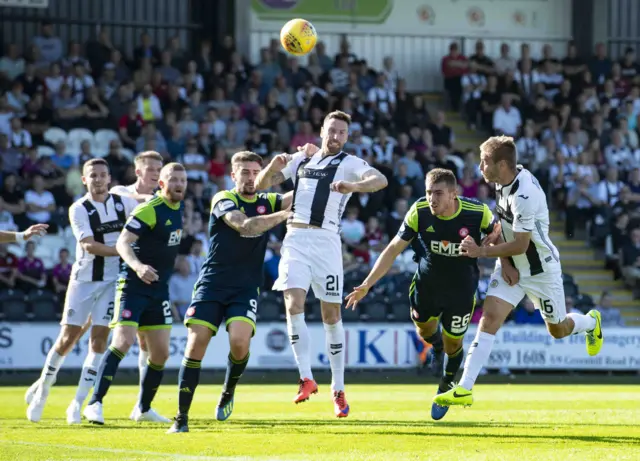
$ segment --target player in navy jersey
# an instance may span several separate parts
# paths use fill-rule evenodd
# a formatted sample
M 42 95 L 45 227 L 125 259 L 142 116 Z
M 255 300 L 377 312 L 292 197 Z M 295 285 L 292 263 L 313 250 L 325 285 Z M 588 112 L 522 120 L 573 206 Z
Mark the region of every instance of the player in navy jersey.
M 478 289 L 479 275 L 477 260 L 464 257 L 460 251 L 461 243 L 466 237 L 480 243 L 484 234 L 488 240 L 494 241 L 500 230 L 490 209 L 476 200 L 457 196 L 457 184 L 455 176 L 450 170 L 437 168 L 430 171 L 426 177 L 426 196 L 415 202 L 406 215 L 398 233 L 381 254 L 367 278 L 347 296 L 347 307 L 355 307 L 374 285 L 389 271 L 398 255 L 411 245 L 420 264 L 410 287 L 409 296 L 412 319 L 420 336 L 433 346 L 438 366 L 437 373 L 441 378 L 437 393 L 448 391 L 463 360 L 463 338 L 467 330 L 475 305 L 475 295 Z M 449 407 L 432 404 L 432 419 L 440 420 L 446 413 Z M 443 351 L 448 356 L 447 364 L 443 371 Z M 441 327 L 442 333 L 438 330 L 438 323 Z
M 171 163 L 162 168 L 159 182 L 160 190 L 153 199 L 138 206 L 132 213 L 115 246 L 123 260 L 120 278 L 117 283 L 115 311 L 111 325 L 114 329 L 111 345 L 102 362 L 92 397 L 83 414 L 91 423 L 104 424 L 102 402 L 115 376 L 119 364 L 135 340 L 137 330 L 145 331 L 149 355 L 148 365 L 142 383 L 137 412 L 133 418 L 138 421 L 171 422 L 151 409 L 151 403 L 162 380 L 164 365 L 169 355 L 170 330 L 173 322 L 169 297 L 168 281 L 173 272 L 182 236 L 183 201 L 187 185 L 186 171 L 180 163 Z
M 236 186 L 233 190 L 218 192 L 212 199 L 209 228 L 210 240 L 209 251 L 195 286 L 191 304 L 186 313 L 185 322 L 189 331 L 187 344 L 179 376 L 179 408 L 174 424 L 169 432 L 188 432 L 188 413 L 199 379 L 201 364 L 212 336 L 216 335 L 223 319 L 229 336 L 230 349 L 223 391 L 216 410 L 216 419 L 225 421 L 232 413 L 236 386 L 248 363 L 250 342 L 255 332 L 259 292 L 263 282 L 263 268 L 268 239 L 268 230 L 286 220 L 289 215 L 292 194 L 256 193 L 255 180 L 261 170 L 262 158 L 253 152 L 238 152 L 232 158 L 232 178 Z

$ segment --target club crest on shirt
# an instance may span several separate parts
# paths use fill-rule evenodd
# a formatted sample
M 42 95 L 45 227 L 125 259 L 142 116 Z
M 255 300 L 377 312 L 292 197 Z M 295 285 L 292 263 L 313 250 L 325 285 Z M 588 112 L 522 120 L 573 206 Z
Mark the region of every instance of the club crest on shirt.
M 459 232 L 460 237 L 464 238 L 469 235 L 469 230 L 465 227 L 464 227 L 460 229 Z
M 336 159 L 330 162 L 331 165 L 336 165 L 340 163 L 342 161 L 338 159 Z
M 120 203 L 116 203 L 115 206 L 116 210 L 121 212 L 122 211 L 124 210 L 124 206 Z
M 497 279 L 493 279 L 492 281 L 491 279 L 490 286 L 491 288 L 495 288 L 497 287 L 499 283 Z
M 262 205 L 261 205 L 257 207 L 257 213 L 262 215 L 266 213 L 266 207 Z

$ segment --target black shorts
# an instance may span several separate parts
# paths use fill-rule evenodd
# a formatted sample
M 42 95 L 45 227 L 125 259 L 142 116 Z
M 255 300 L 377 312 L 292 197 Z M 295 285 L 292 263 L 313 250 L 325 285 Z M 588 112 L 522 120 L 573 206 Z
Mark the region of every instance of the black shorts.
M 442 284 L 432 283 L 426 284 L 414 278 L 411 284 L 409 294 L 412 321 L 416 324 L 428 322 L 434 319 L 439 319 L 444 334 L 455 339 L 461 339 L 467 331 L 476 304 L 477 279 L 450 289 L 443 289 Z
M 164 290 L 155 287 L 147 290 L 139 289 L 132 289 L 126 286 L 126 279 L 119 279 L 116 284 L 116 293 L 114 305 L 114 315 L 109 326 L 112 328 L 118 325 L 136 326 L 140 331 L 172 328 L 173 318 L 168 293 L 168 287 Z
M 255 335 L 259 288 L 255 287 L 230 290 L 213 289 L 208 282 L 196 285 L 190 306 L 187 310 L 184 321 L 184 325 L 197 324 L 202 325 L 211 329 L 215 336 L 223 320 L 227 328 L 232 321 L 242 321 L 251 324 Z

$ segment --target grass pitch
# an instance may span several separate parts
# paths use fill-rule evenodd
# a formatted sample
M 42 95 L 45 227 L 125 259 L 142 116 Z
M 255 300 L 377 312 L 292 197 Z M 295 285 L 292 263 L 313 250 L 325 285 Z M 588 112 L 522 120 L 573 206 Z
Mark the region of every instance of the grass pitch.
M 443 420 L 436 422 L 430 419 L 430 407 L 435 385 L 353 385 L 346 388 L 352 414 L 347 419 L 334 418 L 328 385 L 321 385 L 320 393 L 298 407 L 290 402 L 296 390 L 296 385 L 239 385 L 234 412 L 230 420 L 221 423 L 214 420 L 213 411 L 220 392 L 220 386 L 199 386 L 193 405 L 189 434 L 164 434 L 168 426 L 147 423 L 137 424 L 126 419 L 137 397 L 137 389 L 132 386 L 114 386 L 105 400 L 106 426 L 67 426 L 64 413 L 75 392 L 74 387 L 56 386 L 52 391 L 41 423 L 33 424 L 26 420 L 23 398 L 25 387 L 0 387 L 0 460 L 7 460 L 255 460 L 429 460 L 446 459 L 466 461 L 477 460 L 640 460 L 640 386 L 558 385 L 480 385 L 475 390 L 476 403 L 470 408 L 452 408 Z M 154 407 L 162 414 L 172 418 L 177 406 L 176 386 L 168 383 L 158 392 Z

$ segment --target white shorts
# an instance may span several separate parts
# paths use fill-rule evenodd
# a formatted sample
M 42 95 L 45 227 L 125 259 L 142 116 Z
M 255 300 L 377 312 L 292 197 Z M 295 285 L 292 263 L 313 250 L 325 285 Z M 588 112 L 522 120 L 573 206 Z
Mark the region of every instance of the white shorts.
M 103 326 L 108 326 L 113 315 L 116 283 L 115 281 L 88 282 L 71 280 L 68 285 L 61 325 L 72 325 L 81 326 L 85 324 L 91 315 L 92 325 Z
M 339 234 L 323 229 L 309 229 L 289 228 L 285 237 L 281 250 L 282 257 L 279 264 L 279 276 L 273 286 L 274 290 L 282 291 L 293 288 L 299 288 L 307 291 L 312 288 L 316 298 L 329 303 L 341 304 L 343 292 L 343 271 L 342 246 Z
M 537 274 L 539 275 L 520 278 L 519 283 L 513 286 L 509 286 L 502 277 L 500 265 L 492 275 L 486 295 L 501 299 L 516 307 L 526 294 L 540 312 L 546 323 L 557 324 L 563 321 L 566 316 L 566 308 L 564 288 L 562 274 L 558 272 Z

